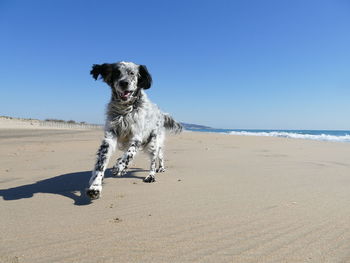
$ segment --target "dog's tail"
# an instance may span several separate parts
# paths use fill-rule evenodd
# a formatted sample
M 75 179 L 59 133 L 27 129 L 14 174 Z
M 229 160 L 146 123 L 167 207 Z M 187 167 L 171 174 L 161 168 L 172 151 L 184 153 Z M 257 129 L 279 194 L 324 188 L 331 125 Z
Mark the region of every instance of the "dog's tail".
M 174 120 L 170 115 L 166 114 L 164 114 L 164 127 L 171 132 L 175 134 L 181 133 L 183 129 L 183 126 L 179 123 Z

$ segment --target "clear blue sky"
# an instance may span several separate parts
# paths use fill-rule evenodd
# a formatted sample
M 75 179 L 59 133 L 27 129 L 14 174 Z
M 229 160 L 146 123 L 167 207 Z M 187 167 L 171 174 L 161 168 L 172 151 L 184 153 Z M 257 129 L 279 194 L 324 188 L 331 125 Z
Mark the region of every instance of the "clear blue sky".
M 180 1 L 103 1 L 73 0 L 31 1 L 0 0 L 0 114 L 21 117 L 70 119 L 95 123 L 103 123 L 105 106 L 110 96 L 110 89 L 103 83 L 92 79 L 89 73 L 92 64 L 125 60 L 147 65 L 154 79 L 154 85 L 148 92 L 149 96 L 163 111 L 171 113 L 177 120 L 223 128 L 322 129 L 350 129 L 350 0 L 300 0 Z

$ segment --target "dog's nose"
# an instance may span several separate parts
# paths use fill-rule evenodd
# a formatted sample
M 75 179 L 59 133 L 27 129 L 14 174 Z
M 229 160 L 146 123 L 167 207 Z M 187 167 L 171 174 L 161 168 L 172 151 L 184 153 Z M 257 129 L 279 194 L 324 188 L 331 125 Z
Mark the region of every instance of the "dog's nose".
M 129 83 L 126 81 L 122 80 L 120 81 L 119 82 L 119 86 L 123 88 L 129 87 L 128 86 Z

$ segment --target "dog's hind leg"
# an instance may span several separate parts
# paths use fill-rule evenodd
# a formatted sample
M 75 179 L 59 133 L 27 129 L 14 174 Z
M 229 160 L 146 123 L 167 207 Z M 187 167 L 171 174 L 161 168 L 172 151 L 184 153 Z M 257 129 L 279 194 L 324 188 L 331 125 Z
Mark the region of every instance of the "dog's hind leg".
M 151 182 L 155 182 L 155 173 L 158 172 L 163 172 L 165 171 L 164 166 L 162 147 L 164 140 L 164 134 L 160 133 L 158 135 L 154 135 L 151 140 L 148 146 L 148 152 L 149 150 L 151 164 L 150 165 L 150 172 L 148 176 L 144 179 L 144 182 L 151 183 Z M 157 158 L 159 161 L 159 167 L 157 170 L 156 167 Z
M 125 174 L 128 166 L 135 156 L 137 152 L 141 145 L 141 142 L 138 140 L 134 140 L 131 144 L 127 151 L 124 153 L 122 157 L 118 159 L 116 165 L 114 166 L 112 171 L 113 175 L 117 176 L 121 176 Z
M 144 182 L 148 183 L 155 182 L 156 165 L 156 161 L 158 156 L 158 152 L 156 147 L 152 146 L 150 147 L 149 148 L 150 158 L 151 162 L 150 167 L 150 171 L 149 175 L 145 178 L 144 177 Z
M 86 192 L 88 196 L 92 199 L 96 199 L 100 197 L 102 190 L 102 183 L 104 175 L 105 170 L 108 164 L 110 158 L 116 146 L 116 138 L 113 132 L 106 131 L 105 136 L 99 149 L 97 153 L 97 158 L 94 170 L 93 169 L 92 175 L 89 182 L 89 187 Z
M 164 157 L 162 147 L 159 147 L 158 153 L 159 167 L 156 171 L 157 172 L 165 172 L 164 159 Z

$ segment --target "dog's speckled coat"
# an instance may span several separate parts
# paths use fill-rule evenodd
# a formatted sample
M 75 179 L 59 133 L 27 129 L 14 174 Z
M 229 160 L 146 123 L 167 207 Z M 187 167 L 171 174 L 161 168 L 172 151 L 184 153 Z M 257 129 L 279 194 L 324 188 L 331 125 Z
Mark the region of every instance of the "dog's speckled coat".
M 105 135 L 101 145 L 97 153 L 97 160 L 89 182 L 89 187 L 87 190 L 87 194 L 92 200 L 100 197 L 102 189 L 102 182 L 107 165 L 112 154 L 116 146 L 121 150 L 125 151 L 121 158 L 118 159 L 113 169 L 113 175 L 120 176 L 125 174 L 127 168 L 139 149 L 147 151 L 150 155 L 151 162 L 149 175 L 143 181 L 149 183 L 155 181 L 155 173 L 165 171 L 163 153 L 162 149 L 165 135 L 165 128 L 176 133 L 181 132 L 182 126 L 178 123 L 170 116 L 160 111 L 158 107 L 149 100 L 144 90 L 150 88 L 152 83 L 152 78 L 145 66 L 136 64 L 131 62 L 118 62 L 120 63 L 94 65 L 91 71 L 92 76 L 96 79 L 100 76 L 112 89 L 112 97 L 107 109 L 107 118 L 105 126 Z M 156 162 L 158 158 L 159 166 L 156 170 Z

